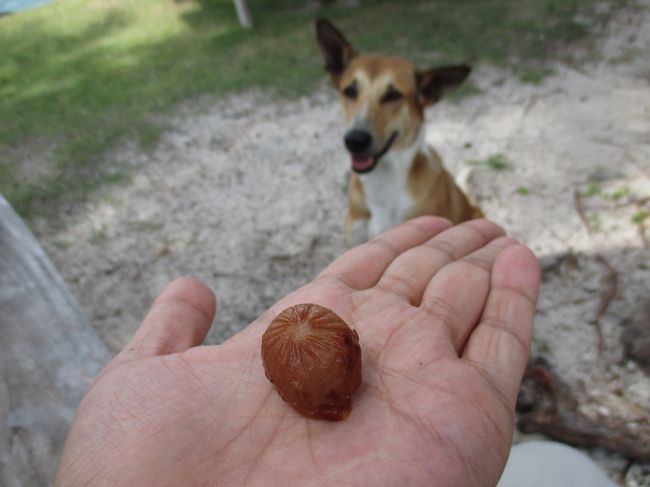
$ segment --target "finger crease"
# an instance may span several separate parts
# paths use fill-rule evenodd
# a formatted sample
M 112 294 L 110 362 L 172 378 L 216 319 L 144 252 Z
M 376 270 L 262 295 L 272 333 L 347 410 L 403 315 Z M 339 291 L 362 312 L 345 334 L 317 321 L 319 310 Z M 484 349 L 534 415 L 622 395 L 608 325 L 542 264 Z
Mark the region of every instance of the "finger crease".
M 460 315 L 456 308 L 447 302 L 439 298 L 430 297 L 421 303 L 420 308 L 432 319 L 442 323 L 446 328 L 450 334 L 455 347 L 458 351 L 460 341 L 462 337 L 457 334 L 461 327 L 455 325 L 461 322 Z
M 520 347 L 527 356 L 530 352 L 530 346 L 525 343 L 521 336 L 514 331 L 507 327 L 505 321 L 498 318 L 492 317 L 485 317 L 479 324 L 477 328 L 487 326 L 495 329 L 513 337 Z
M 380 237 L 376 237 L 365 244 L 368 245 L 379 245 L 379 246 L 387 249 L 392 255 L 394 260 L 399 254 L 399 251 L 388 241 L 385 239 Z
M 417 294 L 416 290 L 412 284 L 406 279 L 391 275 L 384 275 L 381 281 L 376 286 L 377 288 L 389 293 L 396 295 L 402 298 L 406 297 L 412 306 L 416 306 L 416 300 L 411 297 Z
M 515 294 L 517 296 L 522 298 L 530 304 L 534 309 L 536 306 L 537 300 L 519 289 L 511 286 L 496 285 L 492 285 L 492 290 L 509 293 Z
M 489 273 L 492 271 L 493 262 L 471 255 L 466 257 L 460 261 L 470 265 L 474 267 L 485 271 Z
M 432 233 L 422 228 L 418 225 L 412 222 L 407 222 L 406 225 L 407 226 L 411 228 L 417 229 L 421 234 L 428 236 Z
M 507 395 L 497 383 L 492 378 L 490 372 L 486 370 L 484 364 L 474 361 L 468 360 L 469 364 L 472 365 L 479 374 L 484 382 L 488 385 L 488 387 L 494 391 L 498 401 L 503 407 L 513 422 L 515 414 Z
M 328 274 L 322 274 L 313 279 L 313 282 L 320 280 L 333 280 L 343 285 L 349 289 L 354 290 L 361 290 L 348 283 L 344 277 L 338 276 L 334 274 Z
M 456 260 L 455 252 L 455 247 L 447 242 L 442 240 L 433 240 L 428 242 L 423 245 L 425 247 L 431 248 L 443 254 L 448 260 L 448 262 L 452 262 Z
M 470 221 L 461 225 L 462 227 L 471 229 L 472 230 L 481 236 L 482 240 L 485 242 L 492 240 L 492 238 L 478 226 L 474 224 L 474 222 Z
M 175 310 L 178 306 L 187 307 L 198 312 L 204 320 L 211 322 L 213 318 L 205 310 L 198 306 L 188 300 L 177 298 L 171 297 L 159 299 L 155 304 L 157 305 L 164 304 L 173 306 Z

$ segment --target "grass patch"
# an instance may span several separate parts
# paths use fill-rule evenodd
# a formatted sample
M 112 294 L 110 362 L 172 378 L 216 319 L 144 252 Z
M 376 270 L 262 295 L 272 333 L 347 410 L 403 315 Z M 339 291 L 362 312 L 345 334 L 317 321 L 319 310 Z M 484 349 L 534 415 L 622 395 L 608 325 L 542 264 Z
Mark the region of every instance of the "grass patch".
M 600 214 L 595 213 L 590 215 L 588 219 L 591 229 L 593 233 L 600 233 L 602 230 L 602 219 L 600 215 Z
M 553 74 L 553 70 L 547 67 L 541 66 L 533 66 L 529 67 L 524 67 L 516 72 L 519 79 L 524 83 L 535 85 L 540 85 L 546 77 Z
M 547 355 L 552 352 L 551 348 L 547 341 L 543 338 L 539 337 L 535 337 L 534 336 L 533 341 L 537 348 L 539 354 Z
M 512 163 L 508 157 L 501 153 L 497 153 L 490 156 L 483 160 L 470 160 L 469 164 L 486 167 L 492 170 L 497 171 L 504 171 L 512 169 Z
M 599 183 L 597 182 L 590 182 L 586 189 L 583 191 L 582 196 L 587 197 L 592 197 L 600 194 L 601 192 L 601 187 Z
M 614 201 L 618 201 L 624 198 L 628 198 L 630 196 L 630 192 L 629 188 L 625 187 L 623 187 L 616 190 L 609 195 L 609 198 Z
M 433 2 L 365 0 L 360 8 L 329 7 L 315 11 L 306 9 L 304 0 L 249 0 L 256 28 L 249 32 L 239 27 L 231 0 L 60 0 L 40 8 L 0 18 L 0 190 L 24 217 L 51 216 L 62 203 L 73 203 L 106 181 L 101 155 L 124 138 L 135 138 L 145 147 L 154 146 L 163 128 L 160 117 L 181 101 L 207 95 L 217 97 L 256 86 L 269 89 L 279 97 L 310 93 L 324 77 L 313 33 L 313 19 L 324 14 L 338 24 L 356 46 L 365 51 L 380 51 L 409 57 L 421 65 L 462 61 L 490 63 L 508 69 L 530 82 L 542 81 L 548 60 L 568 51 L 567 45 L 586 36 L 590 25 L 581 19 L 593 19 L 598 0 L 484 0 L 480 2 L 445 0 Z M 18 176 L 21 157 L 6 155 L 38 138 L 52 141 L 56 149 L 46 163 L 52 167 L 27 181 Z M 478 91 L 469 83 L 464 94 Z
M 633 215 L 631 219 L 632 223 L 639 225 L 643 224 L 650 216 L 649 212 L 645 210 L 639 210 Z

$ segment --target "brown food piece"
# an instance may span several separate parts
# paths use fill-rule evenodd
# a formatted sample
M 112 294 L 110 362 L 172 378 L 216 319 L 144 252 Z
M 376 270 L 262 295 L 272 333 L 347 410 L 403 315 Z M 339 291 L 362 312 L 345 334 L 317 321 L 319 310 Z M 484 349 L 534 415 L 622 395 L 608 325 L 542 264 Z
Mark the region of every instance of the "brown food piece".
M 266 376 L 275 386 L 280 396 L 302 415 L 313 418 L 338 421 L 347 418 L 351 409 L 351 396 L 361 384 L 361 351 L 357 332 L 349 327 L 340 317 L 330 310 L 315 304 L 301 304 L 285 309 L 272 321 L 262 338 L 261 352 Z

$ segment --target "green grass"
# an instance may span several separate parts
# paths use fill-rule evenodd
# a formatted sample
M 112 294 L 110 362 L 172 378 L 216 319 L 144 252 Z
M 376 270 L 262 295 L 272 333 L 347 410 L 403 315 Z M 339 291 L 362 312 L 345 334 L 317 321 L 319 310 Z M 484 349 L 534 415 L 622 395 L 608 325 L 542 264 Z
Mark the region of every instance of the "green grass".
M 590 182 L 586 189 L 583 191 L 582 195 L 585 197 L 592 197 L 600 194 L 601 192 L 601 187 L 599 183 L 597 182 Z
M 540 337 L 533 337 L 533 341 L 534 343 L 537 347 L 538 353 L 545 355 L 549 355 L 552 351 L 550 346 L 546 340 L 544 338 Z
M 602 223 L 602 219 L 600 214 L 595 213 L 590 215 L 588 219 L 591 229 L 592 233 L 600 233 L 602 230 L 603 225 Z
M 632 223 L 637 224 L 642 224 L 650 217 L 650 213 L 648 211 L 644 210 L 639 210 L 633 215 L 631 219 Z
M 304 0 L 248 0 L 256 24 L 253 32 L 239 28 L 231 0 L 62 0 L 30 11 L 0 18 L 0 190 L 24 217 L 52 216 L 65 204 L 74 204 L 99 185 L 121 180 L 127 170 L 119 167 L 103 168 L 102 155 L 120 141 L 133 137 L 145 148 L 154 146 L 164 126 L 164 115 L 180 102 L 205 95 L 217 97 L 256 86 L 268 89 L 278 97 L 309 93 L 323 78 L 320 56 L 313 37 L 313 18 L 324 14 L 336 22 L 358 48 L 407 56 L 424 66 L 435 63 L 464 61 L 489 63 L 511 70 L 523 80 L 538 82 L 548 73 L 547 61 L 569 51 L 565 47 L 587 35 L 588 26 L 575 20 L 577 12 L 589 19 L 598 0 L 439 0 L 435 2 L 363 0 L 361 8 L 330 7 L 316 11 L 304 9 Z M 33 171 L 22 166 L 31 143 L 44 140 L 53 147 L 51 157 L 44 158 L 49 167 Z
M 625 198 L 628 198 L 630 194 L 630 189 L 626 187 L 622 187 L 612 192 L 609 196 L 609 198 L 614 201 L 618 201 Z
M 486 167 L 492 170 L 497 171 L 504 171 L 512 169 L 512 163 L 508 157 L 500 153 L 490 155 L 490 156 L 483 160 L 470 160 L 469 164 Z

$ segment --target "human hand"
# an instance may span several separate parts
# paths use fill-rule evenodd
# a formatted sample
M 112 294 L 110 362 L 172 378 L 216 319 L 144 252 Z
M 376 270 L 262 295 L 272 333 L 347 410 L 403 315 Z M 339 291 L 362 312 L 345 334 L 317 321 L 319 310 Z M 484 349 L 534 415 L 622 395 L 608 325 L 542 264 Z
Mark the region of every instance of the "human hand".
M 501 229 L 488 221 L 473 221 L 451 228 L 447 221 L 422 216 L 345 253 L 308 284 L 284 298 L 244 330 L 219 346 L 199 346 L 211 325 L 216 303 L 211 290 L 189 277 L 176 280 L 163 290 L 130 343 L 101 372 L 80 404 L 69 433 L 57 477 L 56 485 L 342 485 L 495 486 L 510 449 L 515 400 L 528 357 L 540 274 L 535 257 L 527 248 L 504 236 Z M 265 376 L 260 355 L 261 336 L 272 319 L 287 306 L 311 302 L 330 308 L 358 331 L 362 350 L 363 384 L 353 397 L 352 412 L 345 421 L 333 422 L 303 418 L 281 399 Z

